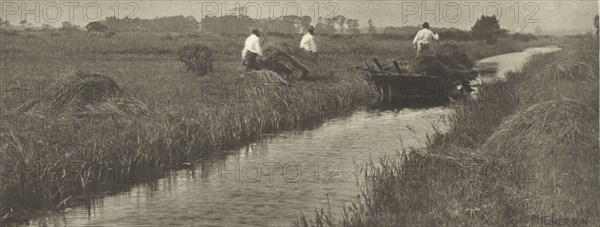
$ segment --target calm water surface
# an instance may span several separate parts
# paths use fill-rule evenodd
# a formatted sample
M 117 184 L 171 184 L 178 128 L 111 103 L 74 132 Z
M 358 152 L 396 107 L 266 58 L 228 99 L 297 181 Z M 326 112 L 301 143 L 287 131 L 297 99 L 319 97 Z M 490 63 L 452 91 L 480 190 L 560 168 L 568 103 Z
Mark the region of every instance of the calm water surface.
M 474 70 L 479 71 L 485 70 L 487 72 L 479 73 L 479 80 L 484 83 L 496 80 L 502 80 L 506 79 L 504 74 L 510 71 L 519 71 L 522 67 L 532 55 L 537 54 L 549 53 L 552 52 L 559 51 L 561 48 L 557 46 L 549 46 L 547 47 L 528 48 L 522 52 L 511 53 L 499 55 L 494 56 L 482 59 L 474 66 Z
M 266 226 L 288 225 L 303 212 L 313 215 L 314 207 L 327 207 L 330 202 L 333 213 L 342 213 L 341 207 L 356 198 L 358 191 L 356 174 L 361 163 L 386 155 L 395 155 L 403 142 L 405 146 L 420 146 L 426 139 L 426 133 L 432 133 L 434 123 L 443 131 L 446 127 L 440 116 L 448 113 L 450 109 L 440 107 L 431 109 L 373 110 L 358 110 L 348 117 L 330 120 L 317 129 L 284 133 L 245 148 L 223 160 L 200 162 L 195 169 L 173 172 L 169 177 L 161 179 L 154 186 L 139 185 L 127 192 L 97 200 L 91 207 L 80 207 L 68 209 L 66 213 L 47 218 L 45 222 L 70 225 L 167 225 L 171 224 L 237 226 L 243 225 Z

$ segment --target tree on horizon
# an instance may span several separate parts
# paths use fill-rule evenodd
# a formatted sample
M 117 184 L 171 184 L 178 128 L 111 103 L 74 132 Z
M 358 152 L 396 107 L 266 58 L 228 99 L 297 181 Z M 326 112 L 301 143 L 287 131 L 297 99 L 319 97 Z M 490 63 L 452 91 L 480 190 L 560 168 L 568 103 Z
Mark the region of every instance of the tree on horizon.
M 348 31 L 349 34 L 358 34 L 360 33 L 359 24 L 359 20 L 357 19 L 347 19 Z
M 330 18 L 327 18 L 319 17 L 315 26 L 315 32 L 318 34 L 334 34 L 336 31 L 335 26 L 332 24 L 336 23 Z
M 496 15 L 488 16 L 482 15 L 475 23 L 471 29 L 473 38 L 480 40 L 486 40 L 488 44 L 492 44 L 496 43 L 498 33 L 502 32 L 500 28 L 499 22 Z
M 312 18 L 309 16 L 302 16 L 300 19 L 299 24 L 300 26 L 303 30 L 303 32 L 307 32 L 309 27 L 312 22 Z
M 76 26 L 71 24 L 71 23 L 67 21 L 63 21 L 61 25 L 62 25 L 59 29 L 59 30 L 64 31 L 78 30 Z
M 377 33 L 377 29 L 372 19 L 369 19 L 368 22 L 368 32 L 369 34 L 373 34 Z
M 594 19 L 594 25 L 596 29 L 596 37 L 600 36 L 599 35 L 599 15 L 596 15 Z
M 108 31 L 109 29 L 108 27 L 100 22 L 95 21 L 97 22 L 92 22 L 88 23 L 85 27 L 86 28 L 88 32 L 100 32 L 104 33 Z
M 333 18 L 336 24 L 337 23 L 340 28 L 340 33 L 343 34 L 344 34 L 344 25 L 346 22 L 346 17 L 342 15 L 338 15 Z

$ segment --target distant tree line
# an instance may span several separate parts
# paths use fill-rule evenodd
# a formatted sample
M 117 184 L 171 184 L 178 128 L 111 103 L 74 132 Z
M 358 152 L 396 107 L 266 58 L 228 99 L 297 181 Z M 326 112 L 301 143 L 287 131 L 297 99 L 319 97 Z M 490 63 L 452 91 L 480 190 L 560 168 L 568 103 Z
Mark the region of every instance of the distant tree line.
M 272 18 L 253 19 L 243 14 L 244 10 L 240 9 L 239 15 L 227 15 L 219 17 L 211 16 L 206 16 L 199 23 L 193 16 L 186 16 L 159 17 L 152 19 L 126 18 L 121 19 L 114 17 L 108 17 L 101 21 L 91 22 L 85 27 L 88 31 L 93 31 L 105 33 L 111 32 L 136 31 L 159 32 L 177 32 L 181 33 L 199 31 L 221 34 L 248 34 L 251 28 L 259 28 L 271 35 L 288 35 L 306 32 L 313 23 L 317 34 L 333 36 L 348 34 L 358 34 L 362 33 L 376 34 L 376 38 L 408 40 L 413 39 L 415 34 L 420 30 L 421 26 L 404 26 L 400 27 L 388 26 L 381 30 L 377 29 L 373 20 L 369 19 L 364 30 L 361 30 L 358 19 L 347 18 L 341 14 L 330 18 L 319 17 L 315 22 L 310 16 L 299 16 L 291 15 Z M 520 41 L 526 41 L 538 39 L 535 35 L 520 33 L 511 34 L 508 30 L 502 29 L 496 16 L 488 16 L 482 15 L 475 23 L 470 31 L 453 28 L 441 28 L 433 27 L 432 31 L 438 33 L 443 40 L 485 40 L 490 44 L 496 43 L 499 37 L 508 37 Z M 78 26 L 64 21 L 61 27 L 57 29 L 64 31 L 81 30 Z M 52 26 L 45 24 L 41 26 L 43 30 L 53 30 Z M 598 15 L 593 20 L 598 35 Z M 9 26 L 9 21 L 0 21 L 0 25 Z M 24 20 L 19 23 L 23 27 L 28 22 Z M 542 28 L 536 28 L 539 34 Z
M 266 32 L 275 32 L 285 34 L 298 33 L 301 25 L 307 22 L 302 23 L 301 21 L 308 18 L 300 18 L 293 16 L 282 17 L 254 20 L 233 15 L 227 15 L 222 17 L 206 17 L 202 19 L 200 23 L 202 31 L 221 34 L 248 34 L 251 28 L 259 28 Z M 310 24 L 309 20 L 308 24 Z
M 109 30 L 117 32 L 130 31 L 168 32 L 183 32 L 198 31 L 198 23 L 195 18 L 191 16 L 186 17 L 179 15 L 181 16 L 163 17 L 151 19 L 130 18 L 124 17 L 126 18 L 121 19 L 114 17 L 108 17 L 104 20 L 100 22 L 105 25 Z
M 470 31 L 453 28 L 437 28 L 435 27 L 431 28 L 434 32 L 438 33 L 441 39 L 446 40 L 485 40 L 488 44 L 492 44 L 496 43 L 498 38 L 508 37 L 518 41 L 522 41 L 527 42 L 531 40 L 538 40 L 535 35 L 528 33 L 516 33 L 512 34 L 507 30 L 501 28 L 495 15 L 490 16 L 483 16 L 479 18 L 473 26 Z M 394 27 L 390 26 L 383 29 L 382 34 L 377 36 L 388 39 L 393 38 L 398 39 L 409 40 L 413 39 L 416 33 L 422 28 L 419 26 L 410 26 Z
M 399 39 L 413 39 L 416 33 L 422 28 L 419 26 L 410 26 L 394 27 L 390 26 L 384 28 L 382 32 L 383 35 L 390 38 L 395 37 Z M 455 28 L 432 28 L 433 31 L 439 34 L 442 39 L 447 40 L 471 40 L 471 35 L 469 31 L 467 31 Z
M 240 13 L 241 16 L 232 15 L 228 15 L 220 17 L 212 16 L 203 18 L 200 23 L 202 31 L 221 34 L 248 34 L 251 28 L 259 28 L 272 35 L 280 35 L 301 33 L 306 31 L 310 24 L 314 24 L 317 34 L 337 36 L 339 34 L 362 34 L 358 19 L 353 19 L 340 15 L 330 18 L 326 18 L 320 17 L 313 23 L 313 19 L 309 16 L 285 16 L 274 18 L 266 18 L 254 20 Z M 511 34 L 508 30 L 500 28 L 499 22 L 496 15 L 480 17 L 473 26 L 470 31 L 453 28 L 433 28 L 434 32 L 438 33 L 443 40 L 485 40 L 490 44 L 496 43 L 498 38 L 503 37 L 510 37 L 516 40 L 523 41 L 527 41 L 537 39 L 534 34 L 525 34 L 519 33 Z M 389 26 L 384 28 L 376 38 L 409 40 L 413 39 L 415 35 L 421 28 L 420 26 L 405 26 L 399 27 Z M 372 19 L 368 19 L 366 33 L 371 34 L 376 34 L 378 30 Z
M 272 18 L 267 18 L 255 19 L 243 14 L 245 11 L 243 8 L 239 10 L 239 15 L 227 15 L 218 17 L 214 16 L 206 16 L 200 21 L 202 31 L 206 32 L 222 34 L 247 34 L 251 28 L 259 28 L 270 34 L 293 34 L 306 32 L 313 23 L 317 34 L 357 34 L 361 33 L 360 27 L 358 19 L 353 19 L 340 15 L 330 18 L 319 17 L 315 22 L 311 16 L 303 16 L 289 15 Z M 371 19 L 369 25 L 375 29 Z

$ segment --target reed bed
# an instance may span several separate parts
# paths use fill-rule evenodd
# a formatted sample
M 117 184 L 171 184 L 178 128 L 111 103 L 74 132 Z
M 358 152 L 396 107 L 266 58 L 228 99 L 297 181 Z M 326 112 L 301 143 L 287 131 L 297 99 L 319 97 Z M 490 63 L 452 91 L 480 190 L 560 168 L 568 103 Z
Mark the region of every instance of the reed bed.
M 554 215 L 565 218 L 597 218 L 600 213 L 599 189 L 600 185 L 598 175 L 600 169 L 598 165 L 599 155 L 598 138 L 598 111 L 597 106 L 592 106 L 577 100 L 553 100 L 536 104 L 518 112 L 504 121 L 493 135 L 482 145 L 482 150 L 490 155 L 495 162 L 489 167 L 504 170 L 503 174 L 498 176 L 498 183 L 503 182 L 501 186 L 505 194 L 497 200 L 502 200 L 506 223 L 514 224 L 527 223 L 530 215 Z
M 239 84 L 241 88 L 235 98 L 221 104 L 195 110 L 190 109 L 174 114 L 152 114 L 147 117 L 119 118 L 77 117 L 73 115 L 47 116 L 8 114 L 2 116 L 2 132 L 0 136 L 2 146 L 1 161 L 12 165 L 2 165 L 0 172 L 6 176 L 0 184 L 0 199 L 4 201 L 0 207 L 5 220 L 22 215 L 21 211 L 40 209 L 58 204 L 70 196 L 89 190 L 93 191 L 112 184 L 122 184 L 125 177 L 136 175 L 143 176 L 142 171 L 155 168 L 177 167 L 184 163 L 192 163 L 212 155 L 216 155 L 247 142 L 259 139 L 262 133 L 274 133 L 306 120 L 327 118 L 337 113 L 347 111 L 371 101 L 377 94 L 371 84 L 358 75 L 353 79 L 288 83 L 275 73 L 268 71 L 249 72 Z M 35 205 L 22 202 L 39 197 Z M 121 90 L 118 86 L 112 88 L 116 91 Z M 58 135 L 52 132 L 64 132 Z

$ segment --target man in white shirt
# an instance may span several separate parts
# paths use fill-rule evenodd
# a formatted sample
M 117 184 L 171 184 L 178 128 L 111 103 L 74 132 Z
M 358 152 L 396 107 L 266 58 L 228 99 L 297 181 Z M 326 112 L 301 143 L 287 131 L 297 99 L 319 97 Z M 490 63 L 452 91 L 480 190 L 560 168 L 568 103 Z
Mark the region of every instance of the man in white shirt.
M 439 38 L 438 34 L 433 33 L 429 28 L 430 28 L 429 24 L 430 23 L 426 22 L 422 25 L 423 28 L 416 35 L 413 41 L 414 48 L 417 50 L 417 54 L 424 54 L 428 53 L 430 49 L 430 45 L 433 40 L 439 40 Z
M 302 38 L 300 42 L 300 48 L 301 48 L 306 51 L 313 54 L 315 57 L 316 59 L 317 55 L 317 47 L 316 43 L 314 39 L 314 34 L 315 28 L 312 26 L 311 25 L 308 29 L 308 33 L 305 34 Z
M 260 69 L 258 60 L 258 56 L 263 56 L 262 49 L 260 45 L 260 29 L 253 29 L 251 34 L 245 41 L 244 48 L 242 51 L 242 58 L 243 64 L 247 67 L 246 71 L 253 70 L 258 70 Z

